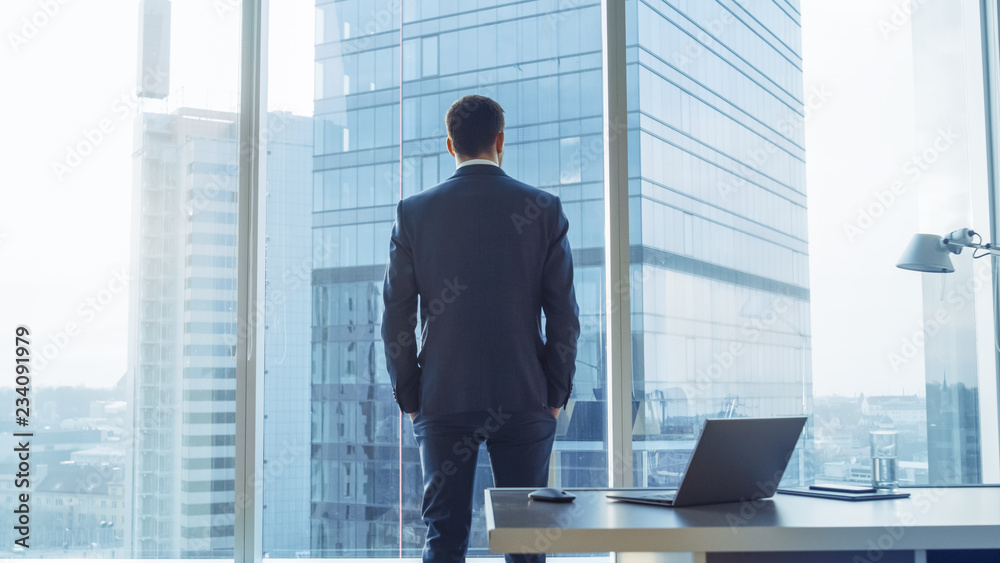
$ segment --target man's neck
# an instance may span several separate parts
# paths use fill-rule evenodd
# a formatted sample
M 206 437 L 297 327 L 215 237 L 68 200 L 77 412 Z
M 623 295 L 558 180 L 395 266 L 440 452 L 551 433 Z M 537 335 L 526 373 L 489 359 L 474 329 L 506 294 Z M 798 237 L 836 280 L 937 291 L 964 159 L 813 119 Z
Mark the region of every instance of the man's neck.
M 479 155 L 475 157 L 456 156 L 456 168 L 460 168 L 467 165 L 482 164 L 490 164 L 499 166 L 499 159 L 497 155 L 483 154 L 485 155 Z

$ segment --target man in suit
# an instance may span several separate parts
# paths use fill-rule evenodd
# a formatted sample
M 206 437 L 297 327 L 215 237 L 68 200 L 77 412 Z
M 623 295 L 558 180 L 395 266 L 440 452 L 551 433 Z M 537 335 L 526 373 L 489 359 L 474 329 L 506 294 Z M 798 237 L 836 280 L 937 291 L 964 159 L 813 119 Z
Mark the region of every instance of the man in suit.
M 420 451 L 425 491 L 421 513 L 428 528 L 423 554 L 424 562 L 464 561 L 469 541 L 476 463 L 480 444 L 485 443 L 497 487 L 546 487 L 557 416 L 571 394 L 580 324 L 573 285 L 573 265 L 567 234 L 569 225 L 558 197 L 510 178 L 501 168 L 504 144 L 504 119 L 502 107 L 490 98 L 472 95 L 457 100 L 446 113 L 448 152 L 456 158 L 457 171 L 441 184 L 399 202 L 390 243 L 389 262 L 385 278 L 382 333 L 393 394 L 401 410 L 409 414 Z M 544 561 L 544 556 L 506 555 L 508 561 Z M 419 305 L 420 347 L 414 337 Z M 541 312 L 546 319 L 542 336 Z

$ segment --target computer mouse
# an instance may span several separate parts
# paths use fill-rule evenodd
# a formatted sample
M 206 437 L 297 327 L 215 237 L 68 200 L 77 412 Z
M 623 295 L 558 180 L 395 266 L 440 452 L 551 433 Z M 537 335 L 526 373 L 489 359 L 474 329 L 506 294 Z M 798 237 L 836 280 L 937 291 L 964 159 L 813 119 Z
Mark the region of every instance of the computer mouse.
M 531 492 L 528 495 L 530 499 L 538 501 L 547 502 L 565 503 L 572 502 L 576 497 L 572 494 L 560 489 L 552 488 L 542 488 Z

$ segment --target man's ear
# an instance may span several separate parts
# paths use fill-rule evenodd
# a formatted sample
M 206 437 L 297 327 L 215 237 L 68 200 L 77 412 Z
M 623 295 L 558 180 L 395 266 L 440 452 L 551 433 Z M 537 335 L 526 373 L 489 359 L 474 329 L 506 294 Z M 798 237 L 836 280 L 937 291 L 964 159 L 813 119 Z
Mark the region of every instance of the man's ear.
M 505 135 L 504 131 L 501 131 L 497 136 L 495 144 L 496 151 L 499 156 L 503 151 L 503 147 L 504 143 Z
M 451 156 L 455 157 L 457 156 L 454 150 L 453 145 L 452 139 L 449 136 L 446 141 L 446 146 L 448 151 L 451 155 Z

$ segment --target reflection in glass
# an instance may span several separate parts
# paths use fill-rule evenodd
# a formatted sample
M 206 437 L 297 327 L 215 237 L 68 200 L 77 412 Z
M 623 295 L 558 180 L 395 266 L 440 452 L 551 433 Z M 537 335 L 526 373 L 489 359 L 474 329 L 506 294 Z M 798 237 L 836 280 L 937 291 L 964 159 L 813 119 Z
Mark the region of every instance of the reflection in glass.
M 380 338 L 381 290 L 395 205 L 401 198 L 431 187 L 454 173 L 454 160 L 445 152 L 444 112 L 456 98 L 473 92 L 493 97 L 505 108 L 507 125 L 504 167 L 509 175 L 560 196 L 569 219 L 583 329 L 575 392 L 559 426 L 553 466 L 553 486 L 606 485 L 605 392 L 606 369 L 603 350 L 603 206 L 600 2 L 579 2 L 554 12 L 542 12 L 542 3 L 474 8 L 451 1 L 403 2 L 351 0 L 316 5 L 315 89 L 311 163 L 285 169 L 297 175 L 306 167 L 312 175 L 308 215 L 284 202 L 298 197 L 288 178 L 281 193 L 269 186 L 267 291 L 286 295 L 285 302 L 270 302 L 265 407 L 265 458 L 275 451 L 268 442 L 291 437 L 304 412 L 309 414 L 308 478 L 296 483 L 282 481 L 265 486 L 265 553 L 283 558 L 306 552 L 315 557 L 392 557 L 420 555 L 425 529 L 419 515 L 423 483 L 410 421 L 401 418 L 391 394 Z M 300 286 L 290 292 L 274 262 L 284 253 L 297 256 L 303 249 L 311 258 L 308 307 L 293 315 Z M 291 364 L 280 369 L 271 363 L 273 341 L 292 351 L 292 338 L 311 320 L 308 382 Z M 482 492 L 477 493 L 471 555 L 486 554 Z M 284 525 L 275 527 L 306 494 L 308 523 L 286 535 Z M 492 483 L 485 451 L 481 456 L 477 489 Z M 299 475 L 302 459 L 289 466 Z M 296 236 L 304 225 L 312 235 Z
M 631 159 L 629 172 L 632 280 L 633 390 L 639 406 L 633 436 L 635 486 L 677 486 L 704 418 L 803 414 L 811 411 L 809 292 L 806 217 L 801 37 L 798 11 L 787 3 L 754 3 L 734 12 L 719 3 L 686 3 L 684 10 L 666 2 L 627 2 L 629 149 Z M 785 479 L 796 480 L 809 476 L 801 451 L 791 458 Z
M 160 0 L 140 1 L 139 74 L 144 77 L 156 76 L 155 86 L 146 81 L 141 89 L 133 131 L 133 239 L 131 334 L 128 374 L 134 401 L 129 426 L 132 448 L 125 489 L 130 519 L 124 527 L 128 550 L 138 558 L 231 558 L 234 554 L 235 482 L 237 194 L 238 156 L 237 104 L 238 55 L 239 19 L 191 13 L 186 7 Z M 192 81 L 205 58 L 218 68 L 214 77 Z M 171 32 L 188 40 L 171 43 Z

